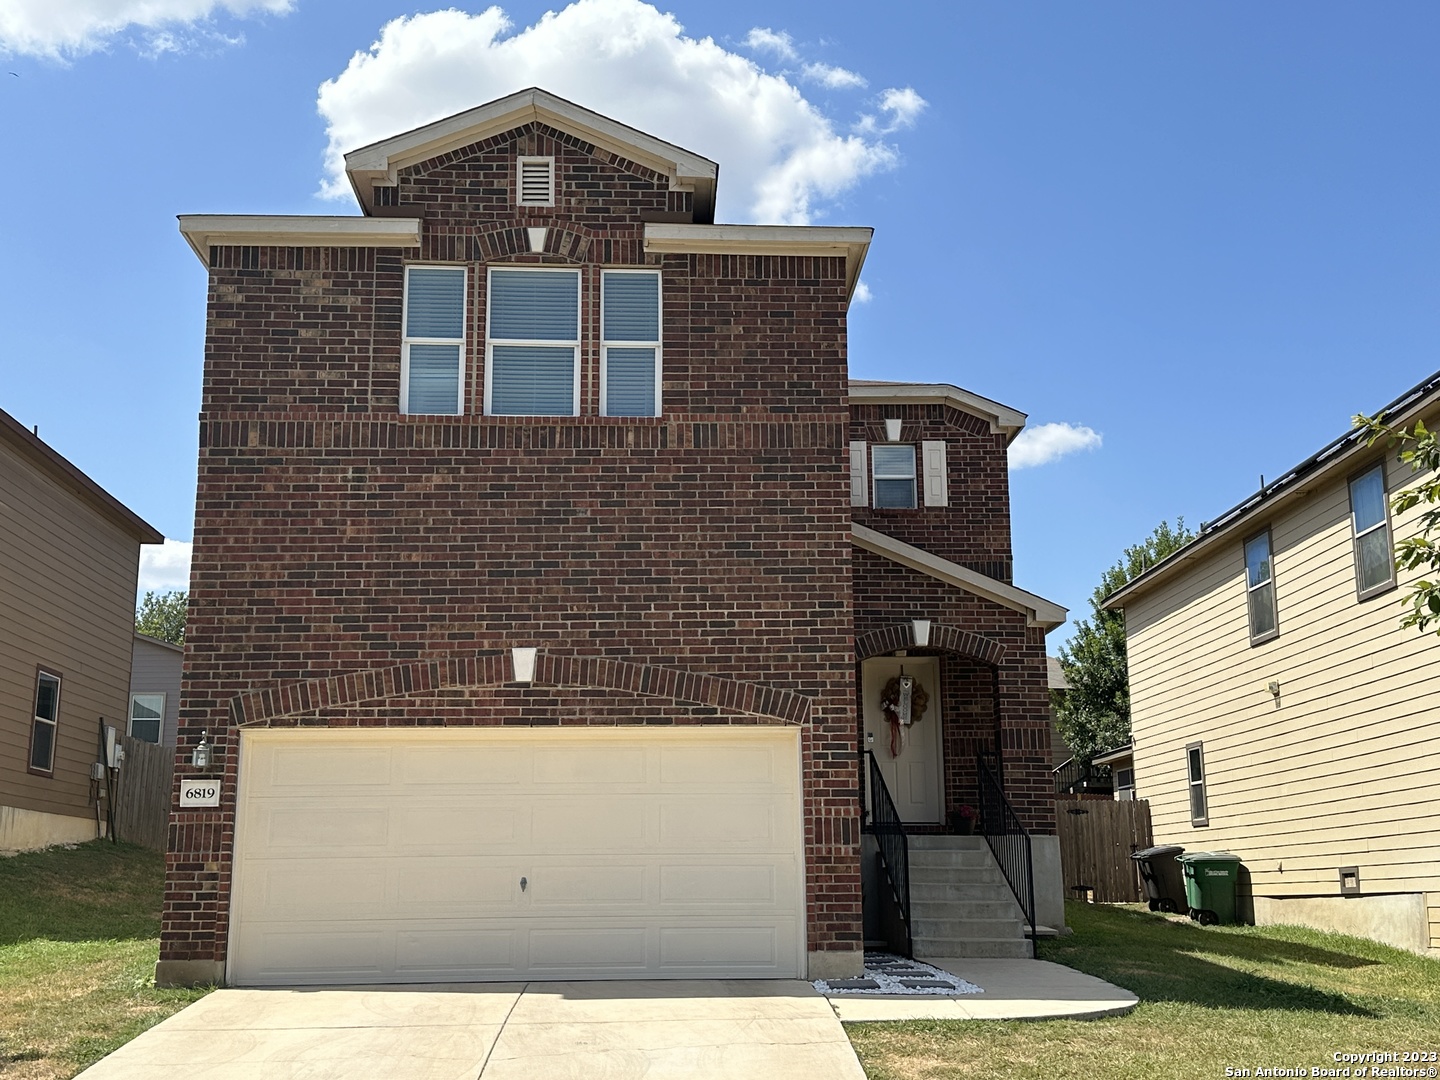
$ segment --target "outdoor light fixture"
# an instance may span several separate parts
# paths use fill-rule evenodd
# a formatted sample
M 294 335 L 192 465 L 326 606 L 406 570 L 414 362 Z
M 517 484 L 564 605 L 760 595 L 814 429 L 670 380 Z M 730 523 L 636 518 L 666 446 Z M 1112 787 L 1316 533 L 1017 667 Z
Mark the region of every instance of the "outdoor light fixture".
M 916 619 L 912 621 L 912 626 L 915 646 L 924 647 L 929 645 L 931 624 L 931 620 Z
M 209 768 L 212 756 L 212 747 L 208 740 L 208 732 L 202 732 L 201 739 L 192 752 L 191 762 L 194 767 L 201 769 Z

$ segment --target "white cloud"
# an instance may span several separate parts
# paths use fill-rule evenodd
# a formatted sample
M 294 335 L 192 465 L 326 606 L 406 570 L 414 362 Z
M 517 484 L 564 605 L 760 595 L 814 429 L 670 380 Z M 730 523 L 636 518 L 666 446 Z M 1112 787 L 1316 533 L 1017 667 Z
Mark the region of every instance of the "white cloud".
M 792 37 L 785 31 L 776 32 L 768 28 L 755 27 L 750 30 L 743 43 L 747 47 L 761 51 L 770 52 L 784 60 L 793 60 L 798 58 L 798 53 L 794 46 Z
M 853 294 L 853 302 L 861 304 L 867 303 L 871 301 L 873 297 L 873 293 L 864 281 L 858 281 Z
M 151 590 L 159 592 L 174 590 L 187 590 L 189 585 L 192 543 L 168 539 L 161 545 L 143 545 L 141 550 L 138 585 L 139 594 Z
M 236 42 L 199 26 L 222 10 L 237 17 L 268 13 L 281 14 L 292 9 L 294 0 L 0 0 L 0 52 L 35 56 L 58 60 L 103 49 L 113 38 L 130 29 L 148 32 L 141 50 L 151 55 L 183 50 L 198 42 Z
M 832 89 L 864 88 L 868 85 L 867 79 L 857 73 L 841 67 L 816 62 L 805 64 L 802 70 L 806 78 Z
M 329 136 L 322 194 L 340 199 L 352 195 L 342 167 L 344 152 L 535 85 L 721 163 L 719 219 L 802 225 L 823 212 L 823 206 L 868 176 L 898 163 L 898 151 L 875 133 L 837 134 L 834 124 L 789 81 L 708 38 L 689 38 L 676 18 L 638 0 L 579 0 L 561 11 L 548 13 L 532 26 L 516 31 L 503 11 L 495 6 L 475 15 L 451 10 L 399 17 L 384 25 L 371 49 L 354 54 L 345 70 L 319 88 L 317 104 Z M 788 36 L 766 29 L 763 34 L 791 48 Z
M 902 129 L 913 127 L 928 104 L 912 87 L 900 88 L 889 88 L 883 91 L 877 102 L 879 109 L 886 115 L 881 120 L 870 114 L 862 115 L 854 126 L 856 132 L 862 134 L 889 134 Z
M 1087 426 L 1064 423 L 1048 423 L 1024 429 L 1009 446 L 1009 469 L 1014 470 L 1044 465 L 1077 451 L 1097 449 L 1102 443 L 1102 436 Z

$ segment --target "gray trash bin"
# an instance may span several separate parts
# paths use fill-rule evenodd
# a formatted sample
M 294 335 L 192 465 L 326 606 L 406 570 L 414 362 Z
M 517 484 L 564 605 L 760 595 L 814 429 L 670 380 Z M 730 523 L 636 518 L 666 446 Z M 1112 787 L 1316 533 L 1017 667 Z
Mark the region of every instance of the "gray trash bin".
M 1186 890 L 1182 869 L 1176 858 L 1185 851 L 1182 846 L 1162 845 L 1135 851 L 1130 857 L 1137 862 L 1150 910 L 1174 913 L 1188 910 Z

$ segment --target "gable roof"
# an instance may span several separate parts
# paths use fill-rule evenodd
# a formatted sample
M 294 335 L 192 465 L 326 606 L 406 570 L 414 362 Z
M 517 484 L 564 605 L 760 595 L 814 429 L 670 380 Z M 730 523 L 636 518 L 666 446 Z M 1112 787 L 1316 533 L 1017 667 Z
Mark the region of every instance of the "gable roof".
M 183 646 L 149 635 L 138 632 L 134 633 L 135 642 L 147 645 L 157 646 L 167 650 L 183 654 L 184 650 Z
M 1316 485 L 1347 474 L 1356 464 L 1356 459 L 1368 451 L 1369 438 L 1365 430 L 1353 427 L 1320 450 L 1215 519 L 1202 524 L 1198 535 L 1191 541 L 1104 599 L 1101 606 L 1111 610 L 1123 608 L 1128 600 L 1174 574 L 1180 567 L 1201 555 L 1219 540 L 1253 524 L 1296 499 L 1313 491 Z M 1391 425 L 1407 426 L 1440 401 L 1440 371 L 1436 371 L 1377 412 Z
M 849 384 L 851 403 L 880 404 L 944 404 L 989 422 L 993 433 L 1004 433 L 1007 447 L 1025 426 L 1027 415 L 1017 410 L 951 384 L 917 383 L 851 379 Z
M 360 148 L 345 155 L 346 170 L 360 205 L 368 216 L 374 211 L 373 185 L 395 184 L 399 170 L 535 121 L 581 137 L 600 147 L 669 177 L 671 190 L 690 190 L 693 194 L 694 220 L 699 223 L 713 222 L 718 164 L 695 153 L 618 122 L 539 88 L 533 87 Z
M 1038 625 L 1049 631 L 1064 623 L 1068 615 L 1067 609 L 1034 594 L 947 560 L 873 529 L 852 523 L 852 541 L 856 546 L 931 577 L 1026 615 L 1028 625 Z
M 0 409 L 0 440 L 50 476 L 57 485 L 88 504 L 126 533 L 138 539 L 141 544 L 161 544 L 165 538 L 161 534 L 8 413 Z

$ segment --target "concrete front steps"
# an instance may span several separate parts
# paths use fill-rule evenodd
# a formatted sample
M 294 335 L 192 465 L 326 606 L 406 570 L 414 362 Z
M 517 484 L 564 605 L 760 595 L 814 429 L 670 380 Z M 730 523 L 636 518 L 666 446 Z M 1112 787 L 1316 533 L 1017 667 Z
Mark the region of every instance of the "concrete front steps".
M 913 950 L 917 958 L 1033 958 L 1033 946 L 1025 935 L 1025 919 L 984 838 L 941 835 L 912 835 L 908 837 Z

